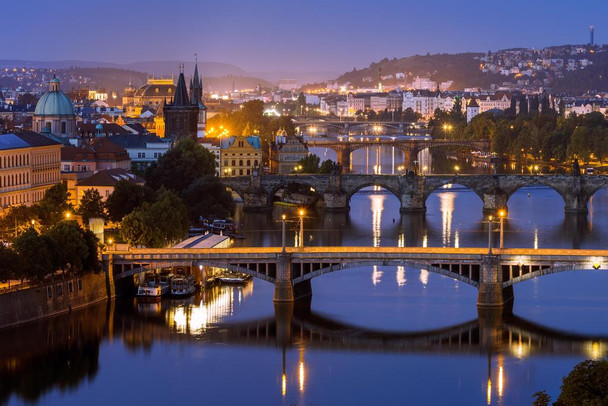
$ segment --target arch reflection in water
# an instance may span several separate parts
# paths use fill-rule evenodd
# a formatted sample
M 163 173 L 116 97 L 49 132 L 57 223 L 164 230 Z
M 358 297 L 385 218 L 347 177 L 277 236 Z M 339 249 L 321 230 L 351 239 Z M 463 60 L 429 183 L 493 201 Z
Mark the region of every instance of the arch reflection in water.
M 245 299 L 253 293 L 253 280 L 244 286 L 217 286 L 203 291 L 199 300 L 198 295 L 195 303 L 186 303 L 170 307 L 165 314 L 166 324 L 179 333 L 186 334 L 201 334 L 211 325 L 221 322 L 224 318 L 232 315 L 236 307 Z

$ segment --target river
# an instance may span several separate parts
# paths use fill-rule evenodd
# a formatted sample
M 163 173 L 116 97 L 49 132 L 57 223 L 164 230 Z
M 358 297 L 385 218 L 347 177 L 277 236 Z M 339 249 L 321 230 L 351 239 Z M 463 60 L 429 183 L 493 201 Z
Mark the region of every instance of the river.
M 478 319 L 475 288 L 433 273 L 401 267 L 365 267 L 334 272 L 312 280 L 313 299 L 309 315 L 294 311 L 293 322 L 285 331 L 272 303 L 273 286 L 258 279 L 243 287 L 215 287 L 186 300 L 164 300 L 159 304 L 140 305 L 132 297 L 94 306 L 66 316 L 0 331 L 0 402 L 11 404 L 34 403 L 49 405 L 114 404 L 169 404 L 176 401 L 218 405 L 361 405 L 380 404 L 521 405 L 532 404 L 532 394 L 544 389 L 556 400 L 562 378 L 581 360 L 601 357 L 608 349 L 608 273 L 601 270 L 557 273 L 515 285 L 514 316 L 507 318 L 497 331 L 499 346 L 484 346 L 481 331 L 489 331 L 486 318 Z M 426 214 L 400 215 L 398 199 L 387 191 L 368 188 L 352 196 L 349 213 L 306 212 L 304 220 L 304 245 L 471 247 L 488 245 L 480 198 L 468 189 L 454 185 L 428 197 Z M 608 192 L 603 188 L 591 199 L 588 216 L 565 216 L 561 197 L 549 188 L 521 189 L 510 198 L 504 245 L 508 247 L 567 248 L 608 248 Z M 243 213 L 239 206 L 235 219 L 246 238 L 234 243 L 251 246 L 280 245 L 280 214 L 288 215 L 288 244 L 298 242 L 298 216 L 294 208 L 276 207 L 272 213 Z M 381 166 L 384 174 L 393 170 L 392 151 L 381 151 L 382 162 L 365 163 L 364 151 L 358 151 L 355 161 L 360 173 Z M 459 158 L 435 157 L 425 165 L 468 166 Z

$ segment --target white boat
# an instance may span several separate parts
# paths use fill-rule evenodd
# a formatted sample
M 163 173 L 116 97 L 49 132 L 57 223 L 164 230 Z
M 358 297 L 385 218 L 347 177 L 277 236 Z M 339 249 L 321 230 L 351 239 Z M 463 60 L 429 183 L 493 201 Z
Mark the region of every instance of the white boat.
M 161 275 L 156 277 L 147 277 L 145 281 L 138 287 L 137 294 L 138 299 L 149 300 L 153 301 L 161 299 L 163 295 L 167 295 L 170 291 L 172 275 Z
M 175 296 L 179 296 L 183 297 L 192 295 L 196 289 L 195 281 L 194 277 L 190 275 L 191 276 L 178 276 L 173 278 L 171 282 L 171 295 Z

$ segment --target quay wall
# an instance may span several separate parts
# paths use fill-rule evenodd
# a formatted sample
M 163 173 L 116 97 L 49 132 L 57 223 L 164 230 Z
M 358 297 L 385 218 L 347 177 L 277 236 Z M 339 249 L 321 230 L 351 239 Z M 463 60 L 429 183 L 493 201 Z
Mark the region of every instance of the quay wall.
M 121 286 L 113 287 L 114 281 L 109 279 L 104 271 L 97 274 L 92 273 L 80 276 L 67 277 L 46 282 L 30 288 L 6 293 L 0 295 L 0 328 L 7 327 L 65 313 L 69 313 L 73 310 L 106 300 L 129 290 L 129 281 L 121 281 Z

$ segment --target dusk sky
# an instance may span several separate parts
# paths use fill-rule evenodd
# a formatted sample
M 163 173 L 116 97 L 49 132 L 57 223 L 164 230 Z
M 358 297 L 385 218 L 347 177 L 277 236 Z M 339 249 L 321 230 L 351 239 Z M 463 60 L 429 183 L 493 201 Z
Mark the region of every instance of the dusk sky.
M 608 2 L 595 0 L 509 1 L 461 1 L 445 0 L 425 1 L 313 0 L 303 1 L 281 0 L 232 0 L 212 1 L 188 0 L 169 2 L 162 0 L 108 0 L 101 2 L 57 0 L 26 2 L 4 2 L 2 9 L 6 24 L 0 43 L 1 59 L 56 60 L 72 59 L 123 63 L 156 60 L 192 60 L 195 52 L 199 54 L 199 60 L 231 63 L 250 71 L 341 71 L 364 67 L 379 59 L 440 52 L 484 51 L 515 47 L 532 47 L 589 42 L 588 25 L 596 25 L 595 43 L 604 43 L 608 38 Z

